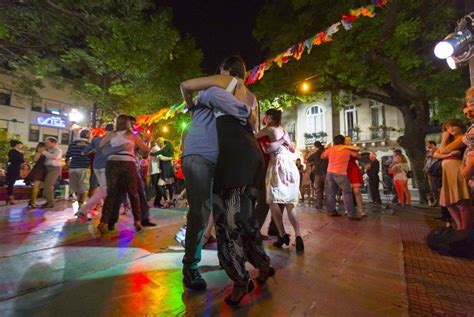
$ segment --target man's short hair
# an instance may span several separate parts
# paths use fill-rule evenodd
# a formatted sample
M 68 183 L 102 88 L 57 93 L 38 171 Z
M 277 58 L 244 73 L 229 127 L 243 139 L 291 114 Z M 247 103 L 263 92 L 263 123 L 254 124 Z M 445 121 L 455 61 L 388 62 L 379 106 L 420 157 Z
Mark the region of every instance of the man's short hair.
M 57 144 L 58 141 L 57 138 L 53 137 L 49 137 L 45 140 L 48 141 L 49 141 L 49 142 Z
M 336 136 L 335 136 L 333 140 L 335 146 L 336 145 L 340 145 L 344 144 L 345 138 L 343 135 L 338 135 Z
M 80 138 L 87 139 L 89 139 L 91 134 L 90 130 L 85 129 L 81 131 L 80 134 Z
M 114 124 L 112 123 L 108 123 L 105 127 L 105 131 L 111 132 L 114 131 Z
M 323 148 L 322 143 L 319 141 L 315 141 L 314 143 L 314 147 L 319 148 L 319 149 Z
M 10 140 L 9 142 L 11 147 L 14 147 L 18 145 L 19 144 L 24 144 L 19 140 Z
M 427 141 L 427 143 L 432 145 L 435 146 L 438 144 L 434 141 L 432 140 L 428 140 L 430 141 Z

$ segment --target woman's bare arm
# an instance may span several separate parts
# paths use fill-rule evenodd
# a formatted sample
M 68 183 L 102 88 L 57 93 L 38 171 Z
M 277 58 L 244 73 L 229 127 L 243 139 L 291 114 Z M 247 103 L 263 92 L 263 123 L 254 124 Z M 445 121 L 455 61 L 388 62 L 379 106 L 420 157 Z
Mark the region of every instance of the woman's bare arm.
M 187 80 L 180 84 L 181 93 L 188 107 L 193 107 L 194 103 L 192 97 L 192 93 L 198 91 L 205 90 L 211 87 L 218 87 L 224 89 L 226 89 L 233 77 L 225 75 L 215 75 L 211 76 L 203 77 Z
M 101 148 L 105 146 L 110 143 L 111 139 L 115 136 L 115 132 L 111 132 L 113 133 L 109 133 L 104 136 L 101 141 L 99 147 Z
M 139 149 L 142 153 L 143 155 L 147 155 L 148 154 L 150 150 L 148 146 L 143 142 L 141 138 L 135 135 L 134 136 L 135 140 L 135 144 L 137 145 Z

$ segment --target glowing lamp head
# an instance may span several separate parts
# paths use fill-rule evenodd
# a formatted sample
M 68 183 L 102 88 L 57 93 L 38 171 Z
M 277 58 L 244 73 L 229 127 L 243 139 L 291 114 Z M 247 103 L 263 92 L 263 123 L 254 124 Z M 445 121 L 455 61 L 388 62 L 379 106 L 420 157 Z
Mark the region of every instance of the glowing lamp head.
M 454 54 L 454 49 L 452 45 L 447 41 L 441 41 L 435 46 L 434 51 L 435 56 L 440 59 L 446 59 Z
M 152 134 L 152 130 L 150 128 L 146 128 L 145 133 L 147 135 L 151 135 Z
M 457 64 L 453 57 L 448 57 L 446 60 L 447 63 L 449 67 L 453 70 L 457 69 Z
M 308 92 L 310 88 L 309 84 L 306 82 L 304 82 L 301 87 L 302 91 L 304 92 Z
M 187 123 L 186 122 L 182 122 L 181 125 L 181 126 L 183 130 L 186 129 L 187 125 Z
M 169 128 L 166 126 L 165 125 L 162 129 L 162 130 L 164 133 L 168 133 L 169 132 Z
M 472 41 L 472 34 L 469 30 L 465 29 L 454 33 L 449 34 L 443 41 L 441 41 L 435 46 L 434 51 L 435 56 L 441 59 L 446 59 L 452 56 L 458 56 L 469 50 L 470 50 L 470 46 Z

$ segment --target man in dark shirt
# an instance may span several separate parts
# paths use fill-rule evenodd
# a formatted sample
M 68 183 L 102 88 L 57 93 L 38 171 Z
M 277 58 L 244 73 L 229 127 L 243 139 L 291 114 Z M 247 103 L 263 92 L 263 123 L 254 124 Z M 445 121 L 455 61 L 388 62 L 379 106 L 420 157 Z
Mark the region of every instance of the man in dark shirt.
M 375 153 L 371 152 L 369 157 L 370 161 L 369 165 L 366 168 L 367 175 L 369 176 L 369 187 L 371 195 L 372 201 L 374 203 L 379 204 L 383 203 L 381 201 L 379 189 L 379 184 L 380 180 L 379 178 L 380 164 L 376 157 Z
M 322 159 L 321 155 L 324 151 L 324 146 L 318 140 L 314 144 L 315 152 L 310 155 L 307 159 L 314 167 L 314 174 L 315 176 L 314 185 L 316 197 L 316 209 L 322 209 L 324 189 L 324 185 L 326 177 L 327 170 L 328 164 L 328 159 Z

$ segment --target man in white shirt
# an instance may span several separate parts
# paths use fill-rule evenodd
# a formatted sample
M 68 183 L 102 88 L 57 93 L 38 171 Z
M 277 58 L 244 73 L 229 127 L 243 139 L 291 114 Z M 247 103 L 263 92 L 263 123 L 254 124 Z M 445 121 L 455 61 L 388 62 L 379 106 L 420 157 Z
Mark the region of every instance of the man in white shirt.
M 47 137 L 46 142 L 47 150 L 42 152 L 42 155 L 46 157 L 45 163 L 46 169 L 46 174 L 44 182 L 44 187 L 45 193 L 46 203 L 40 206 L 42 208 L 50 208 L 54 207 L 54 188 L 57 180 L 61 173 L 61 168 L 62 164 L 61 160 L 62 156 L 62 151 L 57 145 L 57 139 L 53 137 Z

